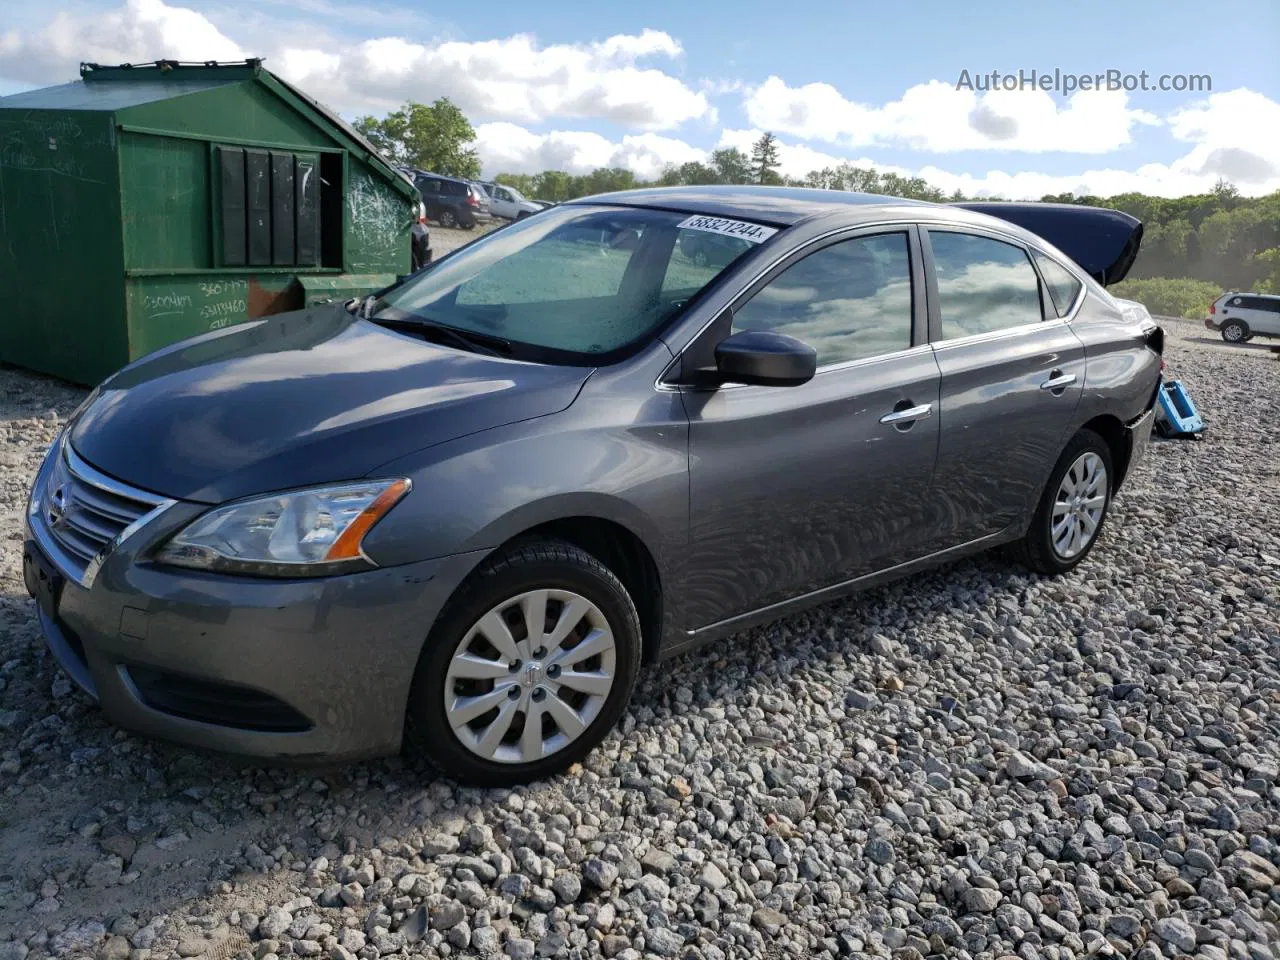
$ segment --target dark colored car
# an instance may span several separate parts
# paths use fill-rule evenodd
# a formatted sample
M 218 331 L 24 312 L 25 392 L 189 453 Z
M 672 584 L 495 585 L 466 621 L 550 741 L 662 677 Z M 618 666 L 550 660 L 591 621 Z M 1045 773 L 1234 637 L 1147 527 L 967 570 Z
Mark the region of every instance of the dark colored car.
M 472 230 L 477 224 L 491 221 L 490 199 L 483 189 L 470 181 L 418 171 L 414 173 L 413 178 L 425 205 L 428 218 L 445 227 L 459 227 Z
M 70 420 L 41 467 L 29 502 L 23 571 L 53 656 L 117 723 L 152 735 L 261 757 L 346 758 L 394 751 L 404 742 L 454 777 L 493 785 L 540 777 L 578 760 L 606 735 L 626 706 L 641 666 L 827 599 L 1000 544 L 1014 544 L 1029 568 L 1051 575 L 1073 569 L 1096 544 L 1112 498 L 1148 442 L 1164 342 L 1160 327 L 1123 311 L 1095 278 L 1120 279 L 1136 254 L 1141 225 L 1114 211 L 1008 204 L 999 219 L 960 208 L 825 191 L 728 187 L 642 190 L 569 202 L 481 238 L 375 298 L 287 314 L 204 335 L 139 360 L 107 380 Z M 737 255 L 701 263 L 689 234 L 713 236 Z

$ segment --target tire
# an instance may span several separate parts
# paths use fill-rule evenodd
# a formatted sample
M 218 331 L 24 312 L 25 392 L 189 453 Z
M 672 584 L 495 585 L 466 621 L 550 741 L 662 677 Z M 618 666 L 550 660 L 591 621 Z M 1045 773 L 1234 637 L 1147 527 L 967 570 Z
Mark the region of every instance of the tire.
M 527 211 L 519 211 L 515 219 L 517 220 L 522 220 L 528 218 L 531 214 Z
M 458 221 L 455 212 L 447 208 L 441 210 L 438 220 L 442 227 L 453 228 L 457 226 Z
M 1224 322 L 1220 329 L 1221 336 L 1224 341 L 1230 343 L 1245 343 L 1252 337 L 1249 328 L 1243 321 L 1234 319 Z
M 1115 477 L 1110 449 L 1101 436 L 1089 430 L 1081 430 L 1069 442 L 1058 460 L 1042 495 L 1027 533 L 1013 549 L 1019 560 L 1033 571 L 1048 575 L 1060 575 L 1071 570 L 1086 558 L 1101 536 L 1114 488 Z M 1064 517 L 1060 511 L 1055 521 L 1055 508 L 1074 468 L 1071 480 L 1083 482 L 1080 510 L 1073 518 L 1070 508 Z M 1068 542 L 1064 548 L 1055 543 L 1055 523 L 1065 522 L 1066 526 L 1057 528 L 1060 535 L 1069 528 L 1089 532 L 1083 544 Z M 1102 503 L 1095 517 L 1085 507 L 1097 494 L 1090 491 L 1098 489 L 1096 474 L 1089 473 L 1089 466 L 1097 462 L 1105 472 L 1101 478 Z M 1085 483 L 1091 476 L 1095 478 L 1093 484 Z M 1088 515 L 1087 522 L 1080 514 Z
M 575 545 L 548 538 L 514 544 L 486 560 L 451 597 L 427 640 L 414 676 L 406 717 L 405 746 L 451 779 L 482 786 L 508 786 L 547 777 L 582 759 L 605 738 L 629 702 L 639 671 L 642 641 L 638 613 L 623 584 L 603 563 Z M 553 633 L 543 639 L 552 649 L 533 660 L 536 651 L 519 645 L 528 640 L 523 613 L 538 608 L 535 598 L 545 593 L 544 621 L 565 627 L 564 617 L 573 620 L 568 636 L 557 644 Z M 604 649 L 601 623 L 612 637 L 612 650 L 574 661 L 572 656 L 590 640 L 592 650 Z M 536 712 L 540 717 L 541 736 L 525 738 L 525 721 Z M 495 616 L 511 625 L 505 637 L 495 626 Z M 566 717 L 585 724 L 573 737 Z M 505 656 L 500 648 L 512 644 L 520 657 Z M 598 691 L 590 696 L 577 687 L 592 682 Z M 613 675 L 607 690 L 599 689 L 603 677 Z

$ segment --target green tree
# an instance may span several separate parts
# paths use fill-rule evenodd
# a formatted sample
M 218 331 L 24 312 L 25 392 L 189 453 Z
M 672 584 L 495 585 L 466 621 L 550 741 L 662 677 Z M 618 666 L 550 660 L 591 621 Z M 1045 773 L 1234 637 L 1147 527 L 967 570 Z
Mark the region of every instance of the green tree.
M 411 101 L 380 119 L 365 115 L 356 120 L 355 127 L 392 161 L 448 176 L 471 178 L 479 177 L 481 169 L 477 151 L 471 145 L 475 140 L 475 131 L 463 112 L 447 98 L 441 98 L 428 105 Z
M 752 178 L 751 159 L 739 149 L 735 147 L 716 149 L 711 156 L 710 165 L 715 172 L 718 183 L 727 184 L 742 184 L 749 183 Z
M 754 143 L 750 159 L 751 181 L 757 184 L 779 184 L 783 180 L 776 171 L 779 165 L 778 146 L 776 137 L 771 132 L 766 132 Z
M 1280 294 L 1280 246 L 1259 252 L 1254 259 L 1262 275 L 1261 279 L 1253 286 L 1259 292 Z

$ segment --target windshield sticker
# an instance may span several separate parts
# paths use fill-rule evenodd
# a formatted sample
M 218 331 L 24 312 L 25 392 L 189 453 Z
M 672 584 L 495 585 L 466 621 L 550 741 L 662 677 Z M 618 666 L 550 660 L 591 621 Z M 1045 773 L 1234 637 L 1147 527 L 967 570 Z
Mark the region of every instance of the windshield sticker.
M 695 215 L 678 224 L 679 228 L 687 229 L 719 234 L 757 244 L 764 242 L 776 233 L 778 229 L 748 222 L 702 215 Z

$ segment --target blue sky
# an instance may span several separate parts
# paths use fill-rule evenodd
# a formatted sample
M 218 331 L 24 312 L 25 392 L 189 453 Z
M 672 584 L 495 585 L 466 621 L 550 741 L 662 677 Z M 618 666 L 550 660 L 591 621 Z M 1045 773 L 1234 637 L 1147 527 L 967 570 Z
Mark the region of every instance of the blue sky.
M 699 158 L 719 145 L 746 145 L 764 128 L 778 133 L 787 172 L 798 174 L 842 160 L 925 176 L 944 188 L 1008 196 L 1064 191 L 1110 193 L 1132 188 L 1170 195 L 1205 189 L 1222 176 L 1250 195 L 1280 189 L 1280 5 L 1273 0 L 1106 3 L 1084 0 L 1058 5 L 993 0 L 971 5 L 924 0 L 881 3 L 817 0 L 793 7 L 773 2 L 528 3 L 505 0 L 459 4 L 350 3 L 345 0 L 52 0 L 9 0 L 0 30 L 0 94 L 70 80 L 78 62 L 264 55 L 269 65 L 348 115 L 383 112 L 404 99 L 451 95 L 472 117 L 487 172 L 622 165 L 648 177 L 667 163 Z M 1097 92 L 1069 97 L 1032 90 L 986 94 L 954 90 L 962 69 L 972 74 L 1057 69 L 1071 73 L 1209 74 L 1212 92 Z

